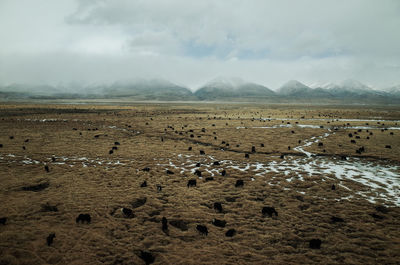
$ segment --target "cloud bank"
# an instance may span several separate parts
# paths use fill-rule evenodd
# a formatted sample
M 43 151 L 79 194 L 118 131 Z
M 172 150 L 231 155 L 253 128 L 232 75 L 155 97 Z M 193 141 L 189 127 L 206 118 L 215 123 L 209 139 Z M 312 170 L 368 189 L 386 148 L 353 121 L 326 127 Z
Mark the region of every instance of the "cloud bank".
M 385 87 L 400 83 L 400 34 L 396 34 L 400 26 L 400 2 L 396 0 L 354 0 L 320 1 L 316 0 L 282 1 L 251 0 L 247 1 L 232 0 L 228 1 L 142 0 L 133 1 L 127 0 L 60 0 L 56 1 L 40 0 L 2 0 L 0 4 L 0 83 L 66 83 L 71 82 L 98 83 L 139 78 L 162 78 L 194 88 L 217 76 L 236 76 L 274 88 L 291 79 L 296 79 L 308 84 L 319 82 L 336 82 L 348 78 L 357 79 L 375 87 Z

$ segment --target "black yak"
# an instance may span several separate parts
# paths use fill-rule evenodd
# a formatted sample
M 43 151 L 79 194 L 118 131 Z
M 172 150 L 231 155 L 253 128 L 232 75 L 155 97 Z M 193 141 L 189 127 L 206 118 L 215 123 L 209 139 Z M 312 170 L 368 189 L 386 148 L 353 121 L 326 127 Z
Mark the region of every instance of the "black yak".
M 55 234 L 56 233 L 50 233 L 47 238 L 46 241 L 47 239 L 47 245 L 50 246 L 53 242 L 54 238 L 56 237 Z
M 196 229 L 197 229 L 198 232 L 204 235 L 208 235 L 208 230 L 206 226 L 202 225 L 197 225 Z
M 79 215 L 76 219 L 76 223 L 82 222 L 80 223 L 85 223 L 85 222 L 89 224 L 90 222 L 91 224 L 91 218 L 90 214 L 79 214 Z
M 197 185 L 196 179 L 190 179 L 187 184 L 187 187 L 193 187 Z
M 262 214 L 263 216 L 268 215 L 271 217 L 272 217 L 274 213 L 276 217 L 277 215 L 278 217 L 278 212 L 276 211 L 274 207 L 272 207 L 266 206 L 262 208 Z

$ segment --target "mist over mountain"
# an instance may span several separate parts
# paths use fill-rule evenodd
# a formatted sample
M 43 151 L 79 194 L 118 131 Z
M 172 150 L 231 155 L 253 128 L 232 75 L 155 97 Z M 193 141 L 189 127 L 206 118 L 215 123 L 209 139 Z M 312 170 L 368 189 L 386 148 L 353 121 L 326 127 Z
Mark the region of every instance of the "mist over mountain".
M 101 83 L 86 85 L 76 83 L 52 85 L 45 84 L 41 85 L 19 84 L 13 84 L 0 86 L 0 100 L 60 99 L 120 99 L 136 101 L 216 101 L 239 102 L 261 102 L 272 103 L 276 102 L 327 103 L 366 104 L 395 104 L 400 103 L 400 85 L 380 90 L 374 89 L 356 80 L 349 79 L 337 84 L 333 83 L 312 84 L 308 86 L 296 80 L 289 81 L 282 85 L 276 92 L 263 85 L 248 81 L 235 77 L 218 77 L 206 83 L 194 92 L 190 88 L 162 79 L 139 79 L 128 81 L 122 81 L 106 84 Z
M 386 92 L 390 94 L 395 96 L 400 97 L 400 85 L 396 85 L 398 86 L 394 86 L 384 89 L 384 92 Z
M 229 78 L 219 77 L 212 80 L 197 90 L 194 94 L 198 99 L 203 100 L 244 100 L 251 100 L 249 99 L 258 100 L 268 98 L 275 97 L 275 92 L 268 88 L 264 86 L 255 83 L 247 82 L 239 78 Z

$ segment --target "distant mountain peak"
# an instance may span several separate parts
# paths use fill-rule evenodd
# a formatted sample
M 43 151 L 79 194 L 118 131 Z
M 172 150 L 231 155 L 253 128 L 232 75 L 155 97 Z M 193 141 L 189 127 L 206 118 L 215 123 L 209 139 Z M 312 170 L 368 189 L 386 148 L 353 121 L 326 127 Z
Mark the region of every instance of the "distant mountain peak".
M 370 87 L 364 84 L 357 80 L 351 79 L 347 79 L 343 81 L 340 84 L 341 87 L 352 90 L 373 90 Z
M 214 87 L 212 86 L 219 87 L 232 88 L 236 89 L 248 82 L 244 81 L 242 78 L 236 77 L 231 77 L 219 76 L 211 80 L 204 85 L 204 87 Z
M 312 89 L 304 84 L 296 80 L 290 80 L 280 87 L 279 90 L 278 90 L 280 94 L 287 95 L 300 95 L 300 94 L 309 92 Z
M 276 95 L 273 91 L 266 87 L 259 84 L 248 82 L 240 78 L 234 77 L 217 77 L 208 82 L 203 86 L 196 91 L 194 94 L 202 100 L 211 100 L 233 98 L 240 100 L 251 98 L 256 99 Z

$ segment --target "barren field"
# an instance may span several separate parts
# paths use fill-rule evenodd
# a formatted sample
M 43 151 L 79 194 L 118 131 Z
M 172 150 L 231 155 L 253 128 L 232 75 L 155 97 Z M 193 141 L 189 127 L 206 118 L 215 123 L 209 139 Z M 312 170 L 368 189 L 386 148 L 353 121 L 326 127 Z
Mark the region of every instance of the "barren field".
M 287 106 L 281 105 L 209 104 L 154 104 L 101 106 L 97 105 L 0 105 L 0 264 L 146 264 L 185 264 L 400 264 L 400 107 Z M 90 223 L 86 215 L 76 219 L 81 214 L 90 214 Z

